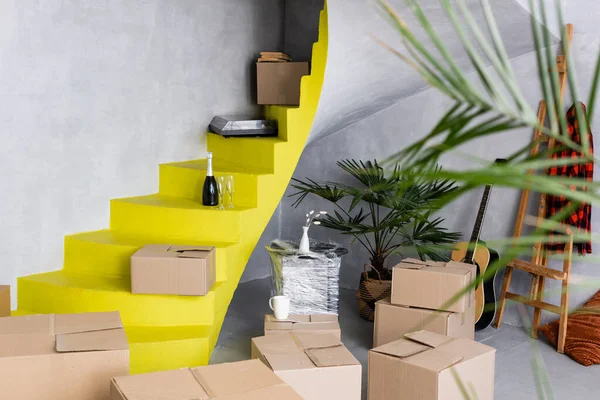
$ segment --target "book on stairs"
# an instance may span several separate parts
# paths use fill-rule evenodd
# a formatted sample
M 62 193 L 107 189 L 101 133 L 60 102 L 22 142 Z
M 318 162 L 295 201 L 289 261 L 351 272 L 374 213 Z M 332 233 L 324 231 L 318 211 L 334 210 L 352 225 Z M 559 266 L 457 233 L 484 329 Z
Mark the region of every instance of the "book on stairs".
M 260 56 L 266 58 L 274 58 L 281 59 L 285 60 L 290 61 L 293 59 L 287 54 L 282 52 L 262 52 L 261 51 Z

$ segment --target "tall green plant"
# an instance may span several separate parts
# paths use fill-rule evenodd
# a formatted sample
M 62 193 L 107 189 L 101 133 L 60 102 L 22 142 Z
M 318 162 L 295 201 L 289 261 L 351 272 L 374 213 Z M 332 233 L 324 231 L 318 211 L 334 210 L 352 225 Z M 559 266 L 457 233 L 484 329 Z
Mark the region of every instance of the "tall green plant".
M 455 183 L 446 179 L 427 180 L 422 178 L 421 173 L 417 171 L 402 171 L 396 166 L 386 172 L 376 161 L 366 161 L 344 160 L 336 163 L 341 169 L 356 180 L 358 185 L 354 186 L 341 183 L 317 182 L 311 179 L 302 180 L 294 179 L 292 185 L 297 191 L 290 196 L 298 198 L 293 204 L 296 208 L 310 193 L 333 203 L 335 210 L 319 220 L 321 226 L 338 231 L 342 234 L 351 236 L 369 252 L 371 265 L 381 277 L 388 277 L 389 273 L 384 266 L 388 256 L 408 250 L 413 250 L 423 259 L 444 260 L 447 256 L 441 250 L 439 246 L 457 241 L 460 237 L 459 233 L 449 231 L 442 227 L 443 219 L 430 215 L 437 210 L 441 199 L 457 190 Z M 434 171 L 440 171 L 439 167 L 434 167 Z

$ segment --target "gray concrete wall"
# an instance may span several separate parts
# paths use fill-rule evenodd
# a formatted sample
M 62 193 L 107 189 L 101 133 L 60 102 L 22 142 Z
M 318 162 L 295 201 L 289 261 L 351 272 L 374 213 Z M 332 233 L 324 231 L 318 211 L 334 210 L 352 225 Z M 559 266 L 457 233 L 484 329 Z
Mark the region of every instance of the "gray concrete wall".
M 158 163 L 205 157 L 205 132 L 213 114 L 250 112 L 254 109 L 253 63 L 259 51 L 279 49 L 283 46 L 283 4 L 278 0 L 135 0 L 119 1 L 97 0 L 0 0 L 0 131 L 2 138 L 0 149 L 0 176 L 2 180 L 0 195 L 0 251 L 3 255 L 0 282 L 12 284 L 17 276 L 61 268 L 63 238 L 65 234 L 108 227 L 109 198 L 156 192 Z
M 318 40 L 318 24 L 320 12 L 324 6 L 324 0 L 285 0 L 285 7 L 284 28 L 285 32 L 284 39 L 284 51 L 292 57 L 296 61 L 310 61 L 312 52 L 312 44 Z
M 329 38 L 328 61 L 320 104 L 309 140 L 311 142 L 336 132 L 392 105 L 400 99 L 413 95 L 426 88 L 424 82 L 413 69 L 398 66 L 396 56 L 375 42 L 375 38 L 399 50 L 403 46 L 399 36 L 375 6 L 375 2 L 366 0 L 328 0 Z M 530 14 L 512 0 L 498 0 L 492 2 L 498 18 L 498 27 L 508 44 L 507 51 L 512 58 L 531 51 L 533 42 L 529 34 Z M 448 48 L 456 58 L 459 67 L 468 67 L 469 61 L 455 32 L 438 0 L 424 0 L 419 2 L 440 36 L 444 38 Z M 431 45 L 423 31 L 403 0 L 390 0 L 391 4 L 415 35 L 425 43 Z M 467 6 L 477 21 L 484 21 L 483 11 L 478 0 L 466 0 Z
M 311 177 L 320 180 L 341 180 L 345 176 L 335 165 L 335 161 L 344 158 L 366 159 L 383 158 L 413 142 L 425 134 L 448 108 L 451 103 L 433 89 L 426 89 L 398 101 L 390 107 L 357 122 L 313 143 L 305 149 L 295 174 L 297 178 Z M 579 0 L 581 4 L 568 3 L 567 20 L 576 24 L 572 53 L 582 89 L 582 98 L 587 100 L 595 58 L 600 47 L 600 30 L 596 22 L 600 14 L 600 7 Z M 511 236 L 520 194 L 513 190 L 496 188 L 493 192 L 482 234 L 483 238 L 489 240 Z M 506 155 L 530 141 L 533 134 L 528 128 L 477 141 L 467 149 L 460 149 L 492 160 Z M 344 259 L 341 275 L 341 284 L 346 287 L 356 288 L 364 263 L 368 261 L 367 253 L 357 244 L 350 244 L 348 239 L 327 230 L 314 227 L 310 230 L 311 237 L 345 243 L 351 251 Z M 312 209 L 332 210 L 331 205 L 313 197 L 304 202 L 299 209 L 291 208 L 292 199 L 283 198 L 277 219 L 280 223 L 280 238 L 299 239 L 305 212 Z M 448 228 L 462 232 L 465 240 L 469 238 L 482 191 L 475 191 L 455 202 L 442 211 Z M 513 58 L 512 62 L 525 96 L 532 106 L 536 106 L 541 96 L 539 88 L 534 54 L 526 53 Z M 585 281 L 587 277 L 600 279 L 600 269 L 598 265 L 584 259 L 574 264 L 575 283 Z M 573 307 L 579 306 L 596 291 L 597 287 L 580 288 L 575 286 L 571 296 Z M 468 167 L 472 161 L 456 153 L 441 160 L 444 166 L 455 168 Z M 512 290 L 526 293 L 529 282 L 529 275 L 516 273 Z M 260 277 L 268 275 L 268 262 L 260 265 L 248 265 L 246 276 Z M 507 311 L 505 322 L 513 324 L 523 323 L 513 307 Z M 508 35 L 507 42 L 508 47 L 520 46 L 518 37 Z M 596 234 L 600 225 L 600 215 L 594 212 L 592 225 Z M 405 68 L 400 61 L 396 61 L 388 74 Z M 593 126 L 600 124 L 600 110 L 593 117 Z M 519 31 L 525 41 L 530 33 L 528 28 Z M 548 290 L 557 289 L 556 283 L 548 283 Z M 327 98 L 322 98 L 321 106 L 329 106 Z M 556 290 L 550 300 L 558 301 Z M 371 92 L 366 90 L 364 98 L 370 98 Z M 496 283 L 499 289 L 502 279 L 501 275 Z M 552 267 L 561 268 L 560 263 L 553 263 Z M 550 27 L 551 31 L 558 32 L 558 27 Z M 293 193 L 293 189 L 288 188 L 287 194 Z M 547 321 L 553 315 L 544 315 Z M 533 203 L 530 211 L 537 210 Z M 313 129 L 320 129 L 318 122 Z M 504 15 L 498 13 L 498 18 L 502 19 Z M 328 73 L 333 69 L 328 64 Z

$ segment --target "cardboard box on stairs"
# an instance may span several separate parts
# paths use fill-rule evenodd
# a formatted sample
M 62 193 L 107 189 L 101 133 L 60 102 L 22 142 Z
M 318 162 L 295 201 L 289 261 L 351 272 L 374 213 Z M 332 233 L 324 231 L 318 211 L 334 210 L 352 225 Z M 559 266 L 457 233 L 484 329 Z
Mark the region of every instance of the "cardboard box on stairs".
M 216 279 L 216 249 L 211 246 L 181 246 L 157 244 L 145 245 L 131 257 L 131 292 L 138 294 L 205 295 L 214 287 Z
M 296 332 L 257 337 L 252 339 L 252 358 L 258 358 L 273 370 L 278 376 L 295 390 L 306 400 L 329 400 L 333 399 L 356 400 L 361 400 L 361 365 L 345 346 L 333 335 Z
M 111 400 L 146 400 L 150 399 L 173 400 L 264 400 L 268 399 L 287 400 L 299 400 L 303 399 L 293 389 L 274 374 L 271 370 L 258 360 L 252 360 L 230 363 L 218 364 L 195 368 L 167 371 L 120 377 L 115 377 L 111 383 Z
M 0 318 L 0 397 L 4 399 L 34 400 L 47 399 L 74 400 L 105 400 L 109 398 L 110 381 L 113 376 L 125 375 L 129 373 L 129 346 L 118 311 L 107 313 L 64 314 L 37 315 Z
M 257 72 L 257 104 L 262 105 L 285 105 L 298 106 L 300 102 L 300 90 L 302 77 L 309 74 L 309 62 L 282 62 L 278 63 L 272 62 L 261 62 L 256 64 Z
M 405 335 L 405 338 L 369 350 L 368 395 L 369 400 L 420 400 L 465 399 L 461 387 L 466 388 L 470 396 L 479 400 L 493 400 L 494 390 L 495 348 L 464 338 L 454 338 L 426 331 L 418 331 Z
M 425 330 L 453 337 L 463 337 L 474 340 L 475 309 L 474 306 L 469 307 L 464 313 L 456 313 L 405 306 L 401 306 L 390 304 L 389 298 L 377 302 L 375 308 L 375 316 L 373 340 L 373 346 L 376 347 L 403 338 L 405 334 L 419 330 Z

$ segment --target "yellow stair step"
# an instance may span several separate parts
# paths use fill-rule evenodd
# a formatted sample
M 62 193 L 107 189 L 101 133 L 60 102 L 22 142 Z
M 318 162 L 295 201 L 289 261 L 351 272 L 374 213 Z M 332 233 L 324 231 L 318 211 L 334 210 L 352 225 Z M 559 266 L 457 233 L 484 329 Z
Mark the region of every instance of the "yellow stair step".
M 205 241 L 201 242 L 186 240 L 174 242 L 167 242 L 163 239 L 144 236 L 136 236 L 112 230 L 100 230 L 91 232 L 69 235 L 65 237 L 64 264 L 64 270 L 75 273 L 89 274 L 117 278 L 130 278 L 130 257 L 140 248 L 147 244 L 166 244 L 212 246 L 216 246 L 216 261 L 217 281 L 224 281 L 227 276 L 227 256 L 236 243 Z
M 205 159 L 182 162 L 160 164 L 159 194 L 175 197 L 180 197 L 195 200 L 200 202 L 202 198 L 202 188 L 206 176 L 207 164 L 207 159 Z M 246 207 L 256 207 L 258 203 L 258 193 L 259 181 L 266 173 L 259 171 L 252 167 L 246 167 L 228 163 L 214 159 L 213 164 L 214 175 L 217 177 L 225 175 L 232 175 L 234 178 L 234 204 Z M 224 195 L 227 199 L 228 194 L 224 192 Z
M 227 307 L 217 313 L 217 322 L 210 326 L 188 326 L 158 327 L 125 327 L 131 350 L 130 359 L 131 373 L 135 374 L 206 365 L 210 362 L 210 357 L 218 339 L 221 327 L 226 314 Z
M 285 162 L 277 153 L 277 148 L 286 144 L 286 140 L 275 137 L 252 138 L 248 137 L 237 137 L 225 138 L 219 135 L 212 133 L 207 133 L 207 150 L 213 153 L 213 159 L 243 168 L 252 168 L 263 173 L 273 173 L 278 162 Z
M 229 304 L 245 266 L 287 186 L 310 132 L 319 102 L 327 57 L 327 16 L 325 8 L 321 14 L 319 40 L 313 47 L 311 76 L 302 77 L 300 108 L 267 106 L 265 112 L 267 116 L 279 120 L 279 138 L 225 138 L 212 134 L 207 134 L 207 149 L 213 152 L 215 172 L 236 174 L 236 199 L 240 207 L 234 210 L 221 211 L 201 206 L 198 186 L 203 177 L 205 160 L 167 164 L 160 167 L 161 177 L 159 194 L 155 195 L 113 200 L 111 204 L 111 230 L 74 235 L 65 240 L 65 270 L 18 278 L 19 313 L 63 313 L 120 310 L 131 347 L 131 372 L 136 373 L 178 368 L 206 364 L 215 345 Z M 206 297 L 132 295 L 129 291 L 129 279 L 127 275 L 127 260 L 136 248 L 150 241 L 154 243 L 214 244 L 226 251 L 225 268 L 218 268 L 218 277 L 224 279 Z
M 230 242 L 240 240 L 240 214 L 252 208 L 236 206 L 236 208 L 220 210 L 215 207 L 204 207 L 200 202 L 188 199 L 156 194 L 152 195 L 111 200 L 111 212 L 110 227 L 115 230 L 131 234 L 168 238 L 173 240 L 220 241 Z
M 211 325 L 214 321 L 217 304 L 228 303 L 237 282 L 218 282 L 206 296 L 144 295 L 130 293 L 130 279 L 119 279 L 90 275 L 70 273 L 63 270 L 18 278 L 17 282 L 19 307 L 37 313 L 74 313 L 108 311 L 120 311 L 124 325 L 149 326 L 194 325 Z

